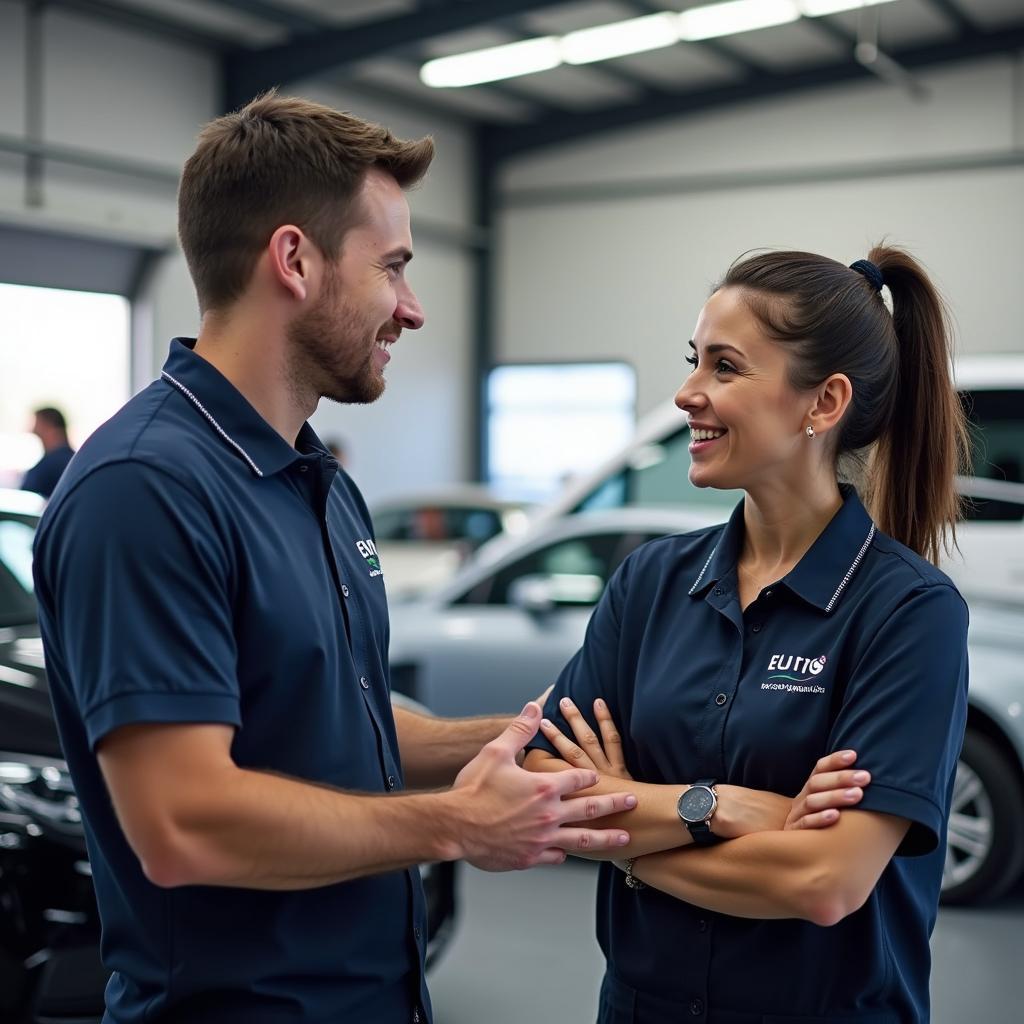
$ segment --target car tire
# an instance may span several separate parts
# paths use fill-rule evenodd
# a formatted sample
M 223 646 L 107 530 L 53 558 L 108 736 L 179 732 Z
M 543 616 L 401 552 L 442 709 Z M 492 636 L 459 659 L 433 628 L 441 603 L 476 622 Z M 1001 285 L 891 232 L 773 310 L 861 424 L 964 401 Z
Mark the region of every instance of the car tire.
M 1024 865 L 1024 790 L 1018 769 L 994 741 L 982 733 L 968 730 L 958 764 L 951 809 L 941 895 L 943 904 L 959 905 L 989 901 L 1001 895 L 1018 880 Z

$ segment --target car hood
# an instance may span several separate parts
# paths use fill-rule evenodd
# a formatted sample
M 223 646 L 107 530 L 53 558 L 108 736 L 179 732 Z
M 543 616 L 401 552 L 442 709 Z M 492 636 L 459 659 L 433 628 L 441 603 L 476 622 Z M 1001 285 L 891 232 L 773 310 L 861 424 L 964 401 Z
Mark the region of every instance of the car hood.
M 62 754 L 53 717 L 43 660 L 43 651 L 38 626 L 0 628 L 0 750 L 61 758 Z

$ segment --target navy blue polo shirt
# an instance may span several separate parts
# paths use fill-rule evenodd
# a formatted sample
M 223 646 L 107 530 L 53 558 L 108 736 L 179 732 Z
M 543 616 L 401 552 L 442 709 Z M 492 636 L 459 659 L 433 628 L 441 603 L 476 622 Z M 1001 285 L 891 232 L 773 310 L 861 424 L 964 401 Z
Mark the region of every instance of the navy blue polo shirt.
M 652 889 L 631 890 L 613 865 L 601 865 L 597 936 L 608 961 L 600 1019 L 608 1024 L 630 1021 L 819 1022 L 847 1019 L 878 1024 L 928 1020 L 929 938 L 936 915 L 953 778 L 966 720 L 968 616 L 963 600 L 945 574 L 876 529 L 852 488 L 843 488 L 844 504 L 804 557 L 781 581 L 765 588 L 744 612 L 739 605 L 736 567 L 744 536 L 742 502 L 726 525 L 650 542 L 633 553 L 614 575 L 591 621 L 583 647 L 564 670 L 546 706 L 547 715 L 565 731 L 557 700 L 568 694 L 591 720 L 593 699 L 604 697 L 621 729 L 627 765 L 636 779 L 654 783 L 690 783 L 704 778 L 796 796 L 822 754 L 851 747 L 873 778 L 859 807 L 910 819 L 910 831 L 864 906 L 829 929 L 801 920 L 751 920 L 710 912 Z M 531 745 L 554 752 L 546 740 Z
M 200 886 L 162 889 L 147 881 L 115 818 L 95 754 L 97 742 L 117 727 L 138 723 L 222 723 L 236 727 L 231 754 L 238 765 L 361 792 L 387 793 L 403 786 L 389 697 L 386 595 L 367 510 L 359 492 L 306 424 L 293 449 L 213 366 L 192 351 L 193 340 L 174 340 L 161 377 L 134 398 L 85 442 L 52 498 L 37 532 L 35 571 L 47 665 L 58 728 L 82 809 L 103 928 L 102 955 L 113 974 L 107 990 L 107 1022 L 180 1021 L 195 1024 L 428 1020 L 429 1005 L 422 974 L 427 918 L 418 873 L 414 868 L 308 890 L 284 892 Z
M 46 498 L 51 495 L 56 485 L 75 453 L 69 445 L 64 444 L 45 453 L 39 461 L 25 473 L 21 486 L 22 490 L 35 492 Z

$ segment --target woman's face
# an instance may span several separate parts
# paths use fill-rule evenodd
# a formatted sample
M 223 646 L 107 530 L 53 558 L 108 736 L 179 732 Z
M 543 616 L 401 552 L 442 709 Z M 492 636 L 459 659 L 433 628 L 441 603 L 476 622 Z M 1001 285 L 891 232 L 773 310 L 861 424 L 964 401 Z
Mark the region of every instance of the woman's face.
M 808 446 L 814 443 L 805 433 L 815 394 L 798 392 L 788 383 L 789 357 L 784 346 L 766 337 L 760 324 L 742 299 L 740 288 L 723 288 L 712 295 L 700 313 L 687 358 L 695 367 L 676 395 L 675 404 L 688 415 L 691 430 L 689 479 L 695 486 L 750 489 L 765 483 L 776 485 L 795 481 L 812 466 Z

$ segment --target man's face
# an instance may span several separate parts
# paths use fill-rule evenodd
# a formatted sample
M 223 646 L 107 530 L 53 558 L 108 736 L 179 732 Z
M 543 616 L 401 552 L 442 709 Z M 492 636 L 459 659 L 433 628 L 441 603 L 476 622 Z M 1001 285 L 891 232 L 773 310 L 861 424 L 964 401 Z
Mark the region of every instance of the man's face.
M 346 233 L 338 261 L 325 267 L 322 291 L 314 306 L 289 324 L 293 375 L 300 389 L 314 389 L 319 396 L 346 403 L 368 403 L 377 399 L 385 389 L 384 368 L 390 360 L 390 349 L 404 329 L 418 329 L 424 322 L 423 312 L 405 277 L 405 267 L 412 256 L 409 208 L 402 190 L 390 175 L 377 170 L 370 170 L 355 201 L 359 216 Z

